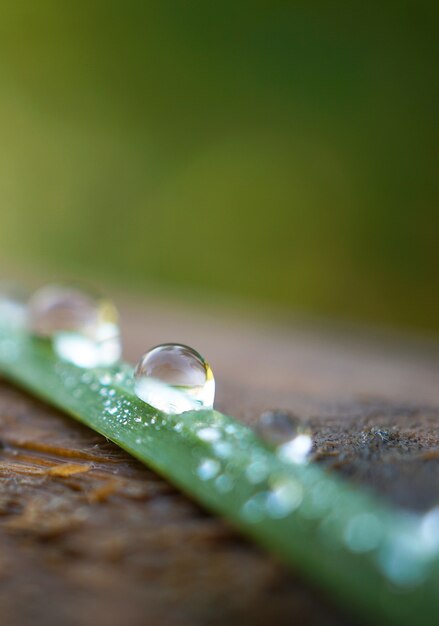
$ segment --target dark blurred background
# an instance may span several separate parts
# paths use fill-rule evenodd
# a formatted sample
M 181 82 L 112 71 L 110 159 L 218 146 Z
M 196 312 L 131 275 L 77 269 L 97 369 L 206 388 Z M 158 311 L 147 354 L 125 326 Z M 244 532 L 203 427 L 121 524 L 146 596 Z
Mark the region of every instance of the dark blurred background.
M 2 274 L 17 268 L 108 281 L 145 295 L 157 289 L 207 300 L 233 298 L 253 306 L 433 332 L 439 331 L 438 178 L 438 5 L 434 2 L 260 2 L 78 1 L 72 2 L 2 0 L 0 11 L 0 258 Z

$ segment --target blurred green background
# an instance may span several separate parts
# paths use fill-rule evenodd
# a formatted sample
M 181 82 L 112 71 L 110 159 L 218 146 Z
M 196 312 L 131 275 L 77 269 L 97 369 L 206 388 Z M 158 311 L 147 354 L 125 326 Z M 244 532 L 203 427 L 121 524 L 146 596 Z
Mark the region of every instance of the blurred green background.
M 434 2 L 258 2 L 38 1 L 2 0 L 0 11 L 0 259 L 4 268 L 18 267 L 107 280 L 147 295 L 153 285 L 206 298 L 219 295 L 286 310 L 438 332 L 439 328 L 438 251 L 438 11 Z

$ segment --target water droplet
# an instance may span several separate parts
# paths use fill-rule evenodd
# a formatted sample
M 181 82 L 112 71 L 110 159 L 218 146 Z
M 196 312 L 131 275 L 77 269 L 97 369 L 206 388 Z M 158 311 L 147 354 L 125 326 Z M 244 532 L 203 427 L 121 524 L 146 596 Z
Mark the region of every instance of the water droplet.
M 206 442 L 213 442 L 217 441 L 220 437 L 220 433 L 218 429 L 214 427 L 206 427 L 197 431 L 197 434 L 198 438 Z
M 36 291 L 29 301 L 29 317 L 28 322 L 31 330 L 38 336 L 52 339 L 54 350 L 63 359 L 81 367 L 87 368 L 112 365 L 119 360 L 121 353 L 121 345 L 117 312 L 112 303 L 94 292 L 72 285 L 48 285 Z
M 266 515 L 266 505 L 268 493 L 266 492 L 259 492 L 253 496 L 243 505 L 242 510 L 242 514 L 245 519 L 251 523 L 256 523 L 262 521 Z
M 429 555 L 424 546 L 417 536 L 410 532 L 397 532 L 390 537 L 380 550 L 379 561 L 382 569 L 388 578 L 395 584 L 401 587 L 410 588 L 421 584 L 426 577 L 429 563 Z
M 267 443 L 277 449 L 278 456 L 282 461 L 290 463 L 304 463 L 307 459 L 312 447 L 312 440 L 310 430 L 304 422 L 294 415 L 290 413 L 282 411 L 267 411 L 261 415 L 258 423 L 256 429 L 257 434 Z
M 298 482 L 291 479 L 285 479 L 274 484 L 272 491 L 269 494 L 267 498 L 267 510 L 270 517 L 277 519 L 283 518 L 299 507 L 302 501 L 303 493 L 302 487 Z
M 221 467 L 219 462 L 214 459 L 203 459 L 199 465 L 197 469 L 197 473 L 200 479 L 206 481 L 204 480 L 209 480 L 215 477 L 219 472 Z
M 229 434 L 235 434 L 237 429 L 236 428 L 233 424 L 230 424 L 225 427 L 225 431 Z
M 320 480 L 313 485 L 309 485 L 306 491 L 306 497 L 301 507 L 301 513 L 303 517 L 310 519 L 316 519 L 321 518 L 341 499 L 337 495 L 337 491 L 334 484 L 324 480 Z M 340 504 L 338 503 L 336 508 L 339 513 L 341 509 Z
M 232 490 L 234 486 L 234 482 L 231 477 L 226 474 L 221 474 L 221 475 L 217 477 L 215 481 L 215 485 L 218 491 L 222 493 L 226 493 L 232 491 Z
M 428 550 L 434 553 L 439 552 L 439 506 L 436 506 L 425 514 L 421 519 L 420 528 L 420 536 L 421 540 Z
M 378 546 L 383 534 L 382 525 L 376 516 L 370 513 L 363 513 L 355 516 L 348 522 L 344 534 L 345 543 L 354 553 L 365 553 L 373 550 Z
M 277 452 L 279 459 L 287 463 L 302 464 L 306 462 L 312 447 L 312 440 L 310 436 L 306 434 L 300 434 L 292 440 L 278 447 L 278 452 Z
M 155 408 L 166 413 L 177 414 L 187 411 L 213 408 L 215 384 L 211 368 L 205 360 L 195 351 L 187 346 L 176 344 L 163 344 L 152 349 L 143 356 L 135 371 L 135 390 L 138 397 Z
M 111 384 L 112 380 L 112 378 L 110 374 L 106 373 L 101 376 L 99 380 L 102 385 L 107 386 Z
M 277 446 L 293 439 L 299 434 L 304 432 L 305 425 L 298 417 L 293 414 L 288 412 L 275 410 L 276 411 L 265 411 L 260 417 L 256 427 L 257 434 L 267 443 Z
M 246 477 L 251 483 L 256 484 L 261 482 L 266 479 L 269 471 L 266 462 L 263 460 L 256 460 L 248 465 L 246 469 Z
M 233 448 L 230 442 L 224 441 L 218 441 L 213 443 L 213 450 L 216 456 L 220 457 L 221 458 L 227 458 L 231 456 L 233 452 Z

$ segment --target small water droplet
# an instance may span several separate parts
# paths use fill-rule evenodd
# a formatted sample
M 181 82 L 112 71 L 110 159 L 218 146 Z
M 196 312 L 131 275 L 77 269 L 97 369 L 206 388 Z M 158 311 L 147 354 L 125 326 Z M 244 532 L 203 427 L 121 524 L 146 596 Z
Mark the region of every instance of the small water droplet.
M 267 443 L 273 446 L 277 446 L 290 441 L 299 435 L 304 433 L 308 434 L 309 430 L 304 422 L 294 414 L 284 411 L 274 410 L 276 411 L 266 411 L 260 417 L 255 429 L 258 435 Z
M 101 376 L 99 380 L 102 385 L 107 386 L 111 384 L 112 380 L 112 378 L 110 374 L 106 373 Z
M 222 493 L 227 493 L 233 490 L 234 482 L 231 477 L 226 474 L 221 474 L 221 475 L 217 477 L 215 481 L 215 485 L 218 491 Z
M 118 409 L 117 406 L 114 406 L 107 409 L 107 411 L 108 413 L 112 415 L 116 414 Z
M 229 493 L 233 488 L 234 483 L 231 477 L 226 474 L 221 474 L 215 481 L 215 486 L 220 493 Z
M 201 356 L 191 348 L 177 344 L 164 344 L 154 348 L 145 354 L 140 361 L 135 371 L 135 391 L 138 397 L 155 408 L 166 413 L 177 414 L 187 411 L 213 408 L 215 384 L 211 368 Z
M 400 587 L 405 588 L 411 588 L 420 585 L 424 580 L 427 574 L 431 555 L 425 550 L 425 546 L 419 541 L 419 537 L 411 532 L 402 531 L 397 531 L 391 535 L 385 543 L 380 548 L 378 559 L 382 569 L 391 582 Z
M 206 458 L 201 461 L 197 469 L 197 473 L 200 479 L 204 481 L 209 480 L 215 477 L 219 472 L 221 467 L 219 462 L 214 459 L 208 459 Z
M 249 481 L 254 484 L 260 483 L 267 478 L 268 472 L 268 468 L 266 462 L 263 460 L 256 460 L 249 464 L 246 470 L 246 476 Z
M 344 536 L 345 542 L 352 552 L 359 553 L 365 553 L 373 550 L 378 546 L 383 534 L 382 525 L 376 516 L 371 513 L 361 513 L 350 519 L 345 529 Z
M 267 510 L 270 517 L 277 519 L 283 518 L 299 507 L 302 501 L 303 495 L 303 490 L 300 484 L 292 479 L 285 479 L 274 484 L 272 489 L 267 498 Z
M 197 434 L 198 438 L 206 442 L 213 442 L 217 441 L 220 437 L 220 433 L 218 429 L 214 427 L 205 427 L 197 431 Z
M 213 443 L 213 450 L 216 456 L 220 457 L 221 458 L 227 458 L 231 456 L 233 452 L 233 448 L 230 442 L 224 441 L 217 441 Z
M 420 535 L 420 539 L 429 551 L 433 553 L 439 553 L 439 506 L 436 506 L 422 516 L 419 529 Z
M 244 518 L 251 523 L 256 523 L 262 521 L 266 515 L 266 505 L 268 493 L 266 492 L 259 492 L 246 501 L 243 506 L 241 511 Z
M 98 294 L 86 289 L 71 285 L 48 285 L 36 291 L 29 301 L 28 324 L 33 333 L 41 337 L 51 339 L 55 351 L 59 357 L 80 367 L 87 368 L 112 365 L 119 360 L 121 353 L 121 345 L 117 312 L 113 304 Z
M 280 446 L 279 447 L 277 452 L 279 459 L 287 463 L 302 464 L 306 462 L 312 447 L 312 440 L 310 436 L 306 434 L 300 434 L 292 440 Z

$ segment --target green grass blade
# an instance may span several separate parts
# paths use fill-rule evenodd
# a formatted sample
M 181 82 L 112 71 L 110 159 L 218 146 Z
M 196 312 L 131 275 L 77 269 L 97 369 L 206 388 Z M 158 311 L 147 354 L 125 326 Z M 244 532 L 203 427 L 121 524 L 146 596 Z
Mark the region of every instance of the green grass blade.
M 406 626 L 436 624 L 439 611 L 439 541 L 432 545 L 430 536 L 425 531 L 425 519 L 392 509 L 365 490 L 358 489 L 314 465 L 297 465 L 284 462 L 249 429 L 234 419 L 213 411 L 190 412 L 176 416 L 162 414 L 138 399 L 133 391 L 131 366 L 123 364 L 111 370 L 98 369 L 84 370 L 58 359 L 48 342 L 32 338 L 24 332 L 0 327 L 0 373 L 66 412 L 111 440 L 156 471 L 209 510 L 228 519 L 243 532 L 330 593 L 342 604 L 354 608 L 367 617 Z

